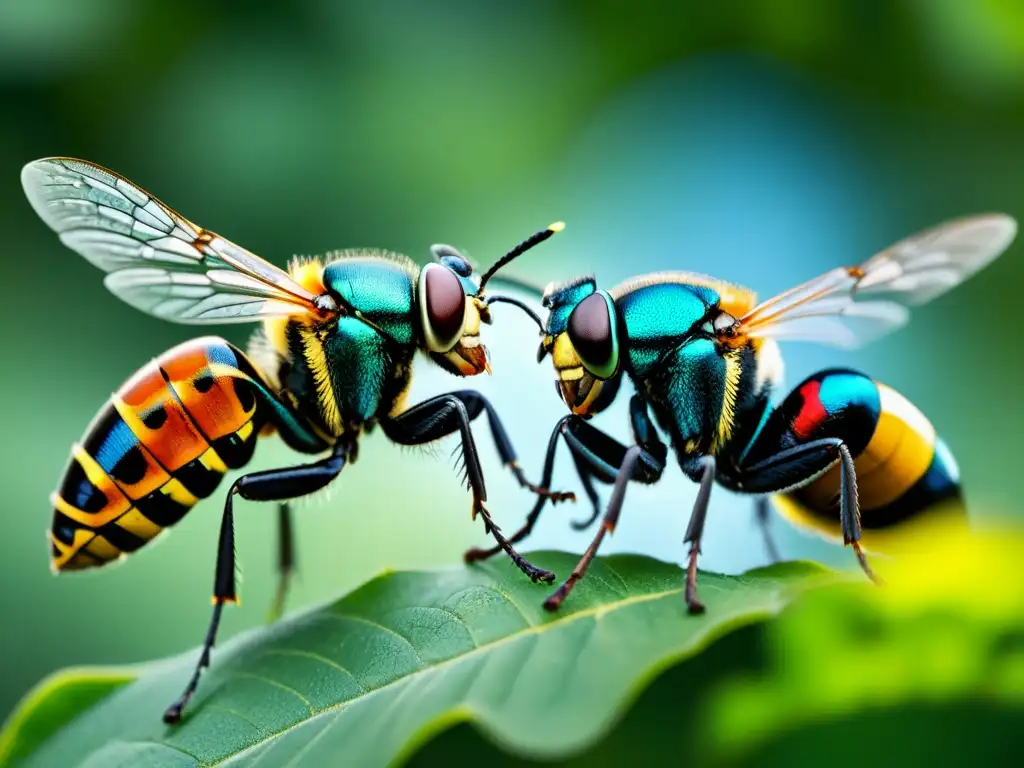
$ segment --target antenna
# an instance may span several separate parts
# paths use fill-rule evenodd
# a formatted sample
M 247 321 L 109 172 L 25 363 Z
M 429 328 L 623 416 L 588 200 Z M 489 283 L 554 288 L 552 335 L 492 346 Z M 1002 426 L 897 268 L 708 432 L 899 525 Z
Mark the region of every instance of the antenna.
M 513 305 L 519 308 L 531 318 L 537 325 L 542 335 L 545 331 L 545 326 L 541 319 L 528 305 L 523 302 L 508 296 L 500 295 L 496 295 L 486 299 L 486 306 L 496 303 L 505 303 Z
M 481 279 L 477 296 L 482 296 L 487 282 L 498 271 L 516 258 L 549 238 L 554 234 L 563 230 L 565 223 L 560 221 L 552 224 L 545 229 L 535 233 L 514 247 L 485 272 Z

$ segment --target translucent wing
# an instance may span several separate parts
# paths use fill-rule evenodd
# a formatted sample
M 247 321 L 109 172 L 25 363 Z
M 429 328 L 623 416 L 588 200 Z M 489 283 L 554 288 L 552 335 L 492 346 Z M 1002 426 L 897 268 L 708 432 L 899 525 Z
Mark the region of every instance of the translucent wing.
M 318 313 L 314 296 L 291 279 L 288 274 L 220 236 L 195 225 L 128 180 L 94 164 L 69 158 L 48 158 L 27 164 L 22 172 L 22 185 L 35 212 L 59 235 L 62 242 L 108 274 L 104 285 L 125 302 L 151 315 L 179 323 L 194 324 L 244 322 L 270 317 Z
M 858 266 L 837 268 L 761 303 L 741 318 L 739 332 L 750 337 L 813 341 L 848 348 L 860 346 L 905 323 L 909 316 L 908 307 L 928 302 L 962 282 L 1000 255 L 1013 240 L 1017 229 L 1015 219 L 1003 214 L 988 214 L 954 220 L 909 237 L 882 251 Z

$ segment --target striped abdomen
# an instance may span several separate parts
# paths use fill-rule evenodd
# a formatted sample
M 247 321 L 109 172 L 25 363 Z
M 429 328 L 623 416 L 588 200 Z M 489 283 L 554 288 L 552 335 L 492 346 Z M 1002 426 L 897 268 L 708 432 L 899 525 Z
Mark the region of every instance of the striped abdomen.
M 214 492 L 226 470 L 243 466 L 251 459 L 257 436 L 268 419 L 258 375 L 238 350 L 219 338 L 203 338 L 181 344 L 143 367 L 113 395 L 72 450 L 70 462 L 53 500 L 55 510 L 51 534 L 52 567 L 56 570 L 75 570 L 103 565 L 134 551 L 182 518 L 198 501 Z
M 896 391 L 861 374 L 847 370 L 829 370 L 814 375 L 801 384 L 781 406 L 788 419 L 791 441 L 801 443 L 821 437 L 840 437 L 850 449 L 856 469 L 864 548 L 883 552 L 898 547 L 897 537 L 908 522 L 936 518 L 941 515 L 964 516 L 957 465 L 944 442 L 938 437 L 932 424 L 914 405 Z M 785 516 L 833 536 L 840 536 L 838 506 L 840 477 L 838 465 L 809 484 L 776 499 L 777 505 Z

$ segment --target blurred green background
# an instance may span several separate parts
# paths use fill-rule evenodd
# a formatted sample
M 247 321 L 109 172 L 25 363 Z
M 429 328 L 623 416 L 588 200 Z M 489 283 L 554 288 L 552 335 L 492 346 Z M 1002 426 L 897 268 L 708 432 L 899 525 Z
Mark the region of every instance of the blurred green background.
M 0 562 L 0 715 L 44 673 L 71 664 L 129 662 L 182 651 L 198 643 L 207 622 L 219 508 L 206 502 L 162 541 L 126 563 L 102 572 L 53 578 L 47 564 L 48 499 L 71 447 L 104 400 L 136 367 L 194 332 L 142 316 L 106 294 L 97 271 L 63 247 L 30 210 L 17 179 L 24 162 L 54 154 L 84 157 L 127 175 L 184 214 L 282 265 L 291 256 L 353 246 L 387 247 L 423 260 L 431 243 L 449 241 L 486 265 L 520 238 L 558 218 L 568 230 L 517 263 L 518 273 L 541 283 L 594 270 L 607 286 L 638 272 L 674 267 L 712 273 L 771 294 L 838 264 L 856 262 L 904 235 L 952 216 L 992 209 L 1024 216 L 1024 6 L 1011 0 L 661 3 L 557 2 L 482 3 L 297 0 L 225 10 L 201 2 L 0 0 L 0 227 L 3 237 L 0 484 L 5 556 Z M 910 327 L 854 355 L 801 344 L 786 348 L 790 385 L 822 365 L 852 364 L 895 386 L 927 412 L 957 454 L 973 511 L 980 518 L 1019 513 L 1022 362 L 1018 353 L 1019 289 L 1024 273 L 1019 245 L 968 284 L 917 313 Z M 442 447 L 432 453 L 397 449 L 376 433 L 328 495 L 298 508 L 297 531 L 301 572 L 291 607 L 322 601 L 387 568 L 415 568 L 457 562 L 464 547 L 484 541 Z M 514 309 L 498 310 L 488 337 L 496 375 L 475 381 L 500 406 L 528 473 L 537 477 L 549 428 L 562 412 L 549 368 L 534 364 L 535 334 Z M 638 551 L 677 561 L 694 487 L 671 470 L 658 487 L 631 489 L 627 511 L 607 551 Z M 247 503 L 235 511 L 245 603 L 227 614 L 222 637 L 262 622 L 274 587 L 274 510 Z M 718 491 L 702 557 L 704 568 L 736 572 L 765 560 L 747 500 Z M 485 429 L 479 429 L 493 513 L 510 528 L 531 502 L 501 471 Z M 774 522 L 784 554 L 848 567 L 848 552 Z M 590 535 L 570 533 L 566 521 L 589 510 L 560 506 L 549 512 L 531 544 L 581 550 Z M 423 365 L 414 391 L 421 396 L 462 384 Z M 268 440 L 253 465 L 262 468 L 295 460 L 285 448 Z M 624 439 L 626 396 L 601 422 Z M 575 488 L 567 455 L 556 474 L 562 486 Z M 248 330 L 233 326 L 223 335 L 243 344 Z

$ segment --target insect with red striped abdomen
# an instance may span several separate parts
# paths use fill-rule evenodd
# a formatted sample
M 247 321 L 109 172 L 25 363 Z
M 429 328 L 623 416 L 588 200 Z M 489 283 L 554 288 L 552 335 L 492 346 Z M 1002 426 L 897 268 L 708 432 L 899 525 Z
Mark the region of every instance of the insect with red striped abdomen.
M 772 402 L 781 385 L 782 363 L 778 340 L 809 340 L 848 348 L 859 345 L 906 322 L 909 306 L 931 301 L 986 266 L 1011 244 L 1017 224 L 1009 215 L 991 214 L 955 220 L 905 239 L 855 267 L 841 267 L 759 304 L 750 290 L 705 276 L 676 271 L 634 278 L 609 291 L 599 290 L 592 277 L 550 286 L 543 293 L 546 321 L 530 311 L 543 336 L 537 360 L 550 354 L 556 371 L 558 392 L 572 413 L 559 420 L 549 442 L 542 483 L 550 480 L 559 436 L 568 444 L 595 513 L 576 528 L 591 525 L 601 512 L 593 481 L 615 484 L 600 530 L 568 580 L 544 604 L 555 611 L 587 569 L 602 540 L 617 524 L 628 480 L 656 483 L 664 469 L 668 451 L 658 432 L 666 433 L 682 471 L 700 486 L 684 540 L 689 546 L 685 598 L 691 613 L 704 610 L 696 591 L 696 566 L 712 484 L 759 496 L 756 514 L 767 536 L 767 497 L 772 494 L 787 517 L 837 537 L 853 548 L 864 571 L 873 576 L 860 544 L 880 552 L 912 540 L 907 522 L 963 514 L 956 463 L 928 420 L 905 397 L 861 374 L 847 369 L 824 370 L 806 379 L 776 407 Z M 611 404 L 625 375 L 637 388 L 629 407 L 635 445 L 625 447 L 588 421 Z M 522 529 L 509 538 L 514 544 L 529 534 L 546 501 L 539 498 Z M 494 549 L 467 552 L 470 561 L 492 556 Z

